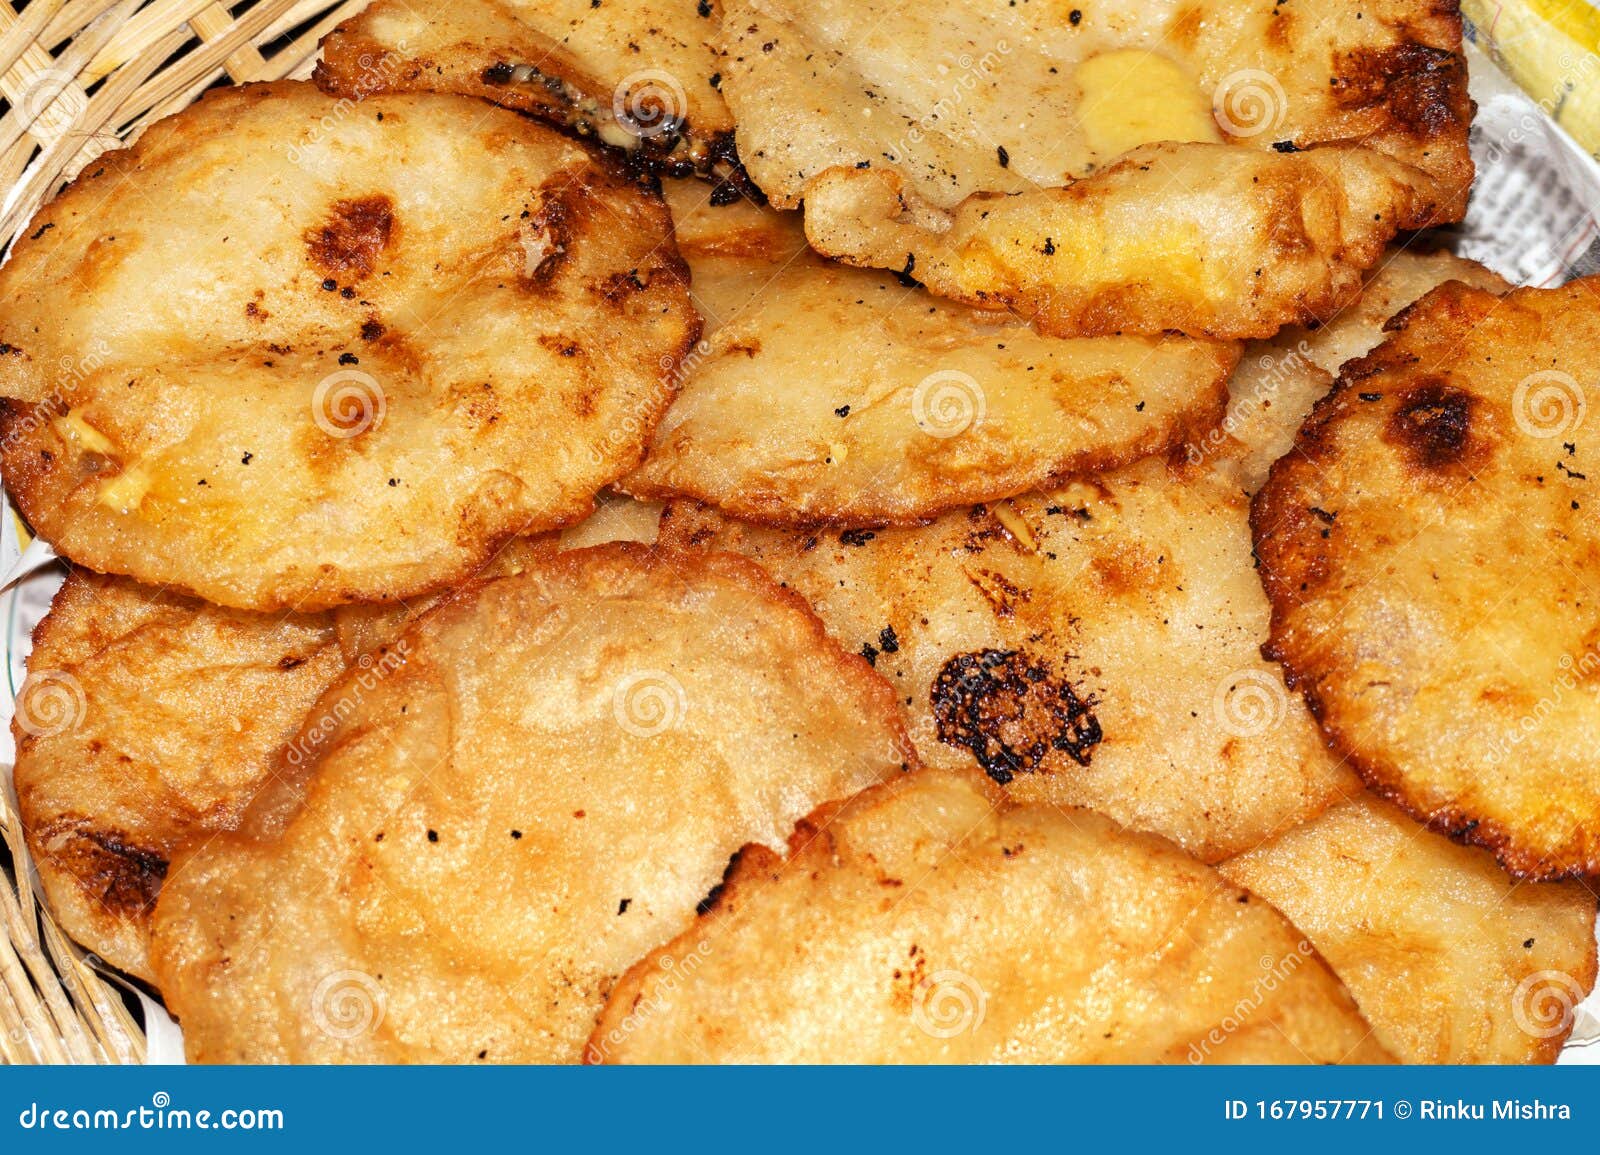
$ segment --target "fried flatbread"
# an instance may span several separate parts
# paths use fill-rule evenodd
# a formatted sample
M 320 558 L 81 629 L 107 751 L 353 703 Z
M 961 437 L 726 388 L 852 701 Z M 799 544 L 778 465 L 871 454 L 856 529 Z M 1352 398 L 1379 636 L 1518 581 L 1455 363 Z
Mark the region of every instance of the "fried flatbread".
M 401 0 L 378 0 L 325 37 L 315 79 L 329 92 L 358 100 L 382 91 L 441 91 L 476 96 L 593 138 L 655 168 L 678 175 L 716 173 L 743 182 L 733 153 L 733 120 L 721 95 L 717 61 L 709 42 L 719 28 L 715 0 L 464 0 L 420 7 Z
M 1408 1063 L 1509 1063 L 1554 1062 L 1573 1026 L 1575 1007 L 1594 986 L 1596 897 L 1578 882 L 1517 884 L 1483 850 L 1459 846 L 1425 830 L 1390 805 L 1368 796 L 1338 806 L 1267 845 L 1218 866 L 1223 876 L 1274 904 L 1303 932 L 1350 990 L 1383 1046 Z
M 11 399 L 0 426 L 4 478 L 35 530 L 76 562 L 243 608 L 313 610 L 344 602 L 403 599 L 462 580 L 507 538 L 581 520 L 598 489 L 637 464 L 654 424 L 671 399 L 676 364 L 699 330 L 665 206 L 580 145 L 522 117 L 458 96 L 385 94 L 346 108 L 309 85 L 289 82 L 219 90 L 106 157 L 40 213 L 0 275 L 0 395 Z
M 1422 0 L 1384 0 L 1355 9 L 1334 0 L 1223 0 L 1194 4 L 1006 4 L 943 0 L 912 6 L 871 0 L 724 0 L 722 68 L 746 170 L 776 206 L 805 208 L 807 237 L 820 252 L 857 264 L 904 271 L 944 297 L 1013 309 L 1050 332 L 1066 335 L 1181 332 L 1230 338 L 1269 337 L 1284 325 L 1328 318 L 1359 291 L 1360 277 L 1398 231 L 1461 219 L 1472 174 L 1466 136 L 1471 114 L 1458 13 Z
M 707 333 L 685 363 L 683 390 L 656 432 L 644 465 L 620 484 L 634 494 L 655 497 L 687 496 L 769 524 L 911 524 L 952 508 L 1012 495 L 1198 440 L 1219 423 L 1237 346 L 1174 336 L 1064 340 L 1042 336 L 1013 318 L 944 302 L 883 272 L 845 268 L 810 254 L 794 215 L 754 210 L 745 201 L 719 209 L 702 183 L 681 182 L 668 190 Z
M 151 958 L 193 1061 L 576 1061 L 610 984 L 633 962 L 686 928 L 742 843 L 781 846 L 796 821 L 825 799 L 846 797 L 915 763 L 890 690 L 861 659 L 842 653 L 803 604 L 746 560 L 723 555 L 683 557 L 622 543 L 560 554 L 443 603 L 400 637 L 406 660 L 358 694 L 348 679 L 330 688 L 288 750 L 306 753 L 297 770 L 248 813 L 237 834 L 220 837 L 174 863 L 157 907 Z
M 1593 586 L 1600 574 L 1594 482 L 1600 475 L 1586 393 L 1600 377 L 1600 314 L 1593 280 L 1552 290 L 1518 289 L 1503 297 L 1455 282 L 1443 285 L 1390 321 L 1391 337 L 1369 356 L 1347 363 L 1333 392 L 1320 403 L 1255 500 L 1253 522 L 1260 572 L 1273 608 L 1269 652 L 1281 660 L 1329 734 L 1374 788 L 1438 830 L 1489 847 L 1515 875 L 1541 879 L 1600 872 L 1600 769 L 1591 738 L 1600 726 L 1600 637 Z
M 940 767 L 981 767 L 1015 798 L 1098 809 L 1132 828 L 1161 833 L 1210 862 L 1251 848 L 1357 789 L 1355 777 L 1332 761 L 1310 716 L 1258 650 L 1266 638 L 1268 607 L 1252 569 L 1246 500 L 1232 484 L 1206 474 L 1184 476 L 1153 462 L 1050 493 L 952 513 L 923 528 L 815 533 L 760 528 L 684 503 L 671 506 L 661 528 L 663 542 L 742 552 L 808 599 L 843 646 L 866 655 L 898 690 L 924 761 Z
M 714 904 L 688 932 L 633 966 L 613 991 L 587 1049 L 587 1060 L 629 1063 L 1388 1062 L 1342 985 L 1287 920 L 1158 837 L 1126 833 L 1096 814 L 992 798 L 966 775 L 927 770 L 814 815 L 796 829 L 787 860 L 760 846 L 746 848 Z
M 308 708 L 347 667 L 328 614 L 266 616 L 222 608 L 118 578 L 75 569 L 62 586 L 38 629 L 12 727 L 16 742 L 15 782 L 24 830 L 47 898 L 65 932 L 92 952 L 124 971 L 149 980 L 147 942 L 150 913 L 174 852 L 191 841 L 233 826 L 270 772 L 277 750 L 297 732 Z
M 1359 297 L 1324 325 L 1316 328 L 1290 327 L 1270 341 L 1247 343 L 1239 366 L 1229 382 L 1230 399 L 1227 416 L 1218 427 L 1184 447 L 1191 465 L 1209 460 L 1233 477 L 1247 493 L 1254 494 L 1264 483 L 1271 464 L 1290 450 L 1296 433 L 1316 401 L 1328 392 L 1342 363 L 1365 354 L 1383 340 L 1383 326 L 1391 316 L 1446 280 L 1457 280 L 1498 294 L 1511 288 L 1507 282 L 1478 263 L 1449 253 L 1393 249 L 1367 280 Z
M 230 610 L 114 577 L 73 570 L 38 629 L 13 730 L 17 740 L 15 779 L 25 833 L 48 900 L 64 930 L 88 950 L 130 974 L 148 980 L 149 915 L 173 854 L 195 840 L 235 826 L 322 691 L 347 669 L 362 672 L 393 663 L 389 650 L 411 622 L 443 598 L 434 594 L 403 604 L 347 606 L 316 614 L 267 615 Z M 651 539 L 659 509 L 613 496 L 590 518 L 561 536 L 515 539 L 499 550 L 478 576 L 484 579 L 518 573 L 560 550 L 610 541 Z

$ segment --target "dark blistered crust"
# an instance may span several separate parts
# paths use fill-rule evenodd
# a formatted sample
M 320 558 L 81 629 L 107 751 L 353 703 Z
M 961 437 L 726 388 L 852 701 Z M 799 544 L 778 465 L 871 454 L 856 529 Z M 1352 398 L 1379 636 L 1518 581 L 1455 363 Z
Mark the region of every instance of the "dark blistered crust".
M 1094 711 L 1095 699 L 1053 671 L 1046 659 L 1023 652 L 992 650 L 955 654 L 947 660 L 936 675 L 929 695 L 938 740 L 968 750 L 992 780 L 1005 786 L 1017 775 L 1037 772 L 1052 752 L 1065 754 L 1080 766 L 1087 766 L 1104 735 Z
M 154 904 L 170 863 L 166 851 L 137 845 L 128 833 L 99 826 L 90 816 L 68 815 L 29 829 L 28 840 L 36 861 L 48 861 L 71 877 L 75 884 L 112 919 L 143 922 Z M 57 845 L 56 850 L 45 852 L 46 846 Z
M 1402 227 L 1419 228 L 1457 221 L 1464 216 L 1475 169 L 1468 148 L 1468 133 L 1476 108 L 1468 93 L 1468 72 L 1462 44 L 1462 21 L 1457 0 L 1431 1 L 1431 11 L 1401 25 L 1402 41 L 1383 49 L 1368 47 L 1336 52 L 1330 88 L 1337 108 L 1362 120 L 1362 143 L 1416 167 L 1431 178 L 1436 205 L 1431 220 Z
M 1336 436 L 1344 416 L 1379 396 L 1369 383 L 1386 374 L 1398 374 L 1407 384 L 1399 391 L 1382 437 L 1404 457 L 1417 484 L 1458 483 L 1486 461 L 1492 447 L 1478 441 L 1471 418 L 1481 398 L 1429 374 L 1412 381 L 1404 376 L 1418 358 L 1393 338 L 1365 356 L 1346 363 L 1332 390 L 1316 403 L 1297 436 L 1292 450 L 1272 465 L 1267 482 L 1252 500 L 1250 520 L 1259 573 L 1270 604 L 1269 641 L 1261 647 L 1263 656 L 1282 665 L 1287 686 L 1299 690 L 1330 743 L 1375 793 L 1396 805 L 1421 824 L 1460 843 L 1488 849 L 1510 875 L 1528 881 L 1556 881 L 1600 875 L 1600 839 L 1571 838 L 1546 850 L 1527 848 L 1517 830 L 1458 806 L 1426 806 L 1398 763 L 1358 744 L 1342 721 L 1322 658 L 1300 644 L 1293 619 L 1298 602 L 1329 579 L 1330 553 L 1322 544 L 1332 516 L 1297 499 L 1302 483 L 1315 478 L 1338 451 Z M 1452 280 L 1398 312 L 1385 326 L 1386 332 L 1402 333 L 1413 324 L 1468 324 L 1499 302 L 1496 295 Z
M 337 26 L 321 43 L 321 55 L 311 79 L 329 95 L 358 100 L 380 92 L 446 92 L 475 97 L 534 117 L 582 139 L 597 143 L 597 121 L 590 108 L 610 108 L 612 88 L 583 70 L 576 62 L 560 53 L 541 54 L 542 71 L 527 81 L 514 80 L 514 66 L 527 62 L 503 59 L 508 54 L 487 45 L 461 44 L 434 56 L 409 56 L 370 35 L 370 9 Z M 763 198 L 739 162 L 732 126 L 703 129 L 685 118 L 676 134 L 642 138 L 637 149 L 610 149 L 637 175 L 710 179 L 731 199 L 741 196 L 760 202 Z
M 114 965 L 134 973 L 143 972 L 145 959 L 127 940 L 142 941 L 146 935 L 149 915 L 170 863 L 166 848 L 143 845 L 126 832 L 108 827 L 91 815 L 62 813 L 52 807 L 40 808 L 42 784 L 34 786 L 37 737 L 27 732 L 14 715 L 11 730 L 17 753 L 14 776 L 23 833 L 48 897 L 67 932 Z M 82 574 L 73 572 L 56 591 L 49 611 L 33 629 L 29 669 L 50 669 L 73 664 L 68 659 L 80 626 L 78 616 L 91 611 L 95 595 Z M 74 906 L 96 926 L 79 925 Z
M 796 823 L 784 855 L 762 844 L 748 843 L 733 855 L 722 880 L 702 904 L 695 921 L 682 932 L 639 960 L 618 978 L 585 1047 L 583 1061 L 585 1065 L 605 1064 L 610 1050 L 604 1036 L 617 1029 L 615 1020 L 625 1020 L 648 993 L 653 976 L 671 972 L 670 959 L 700 938 L 708 922 L 734 918 L 745 902 L 746 892 L 778 879 L 782 872 L 814 860 L 821 870 L 834 856 L 835 842 L 829 828 L 845 809 L 872 805 L 876 799 L 899 789 L 911 779 L 903 778 L 871 786 L 850 799 L 825 801 Z M 968 772 L 941 772 L 968 779 L 1000 808 L 1010 804 L 975 770 Z
M 394 235 L 396 223 L 393 202 L 385 195 L 379 194 L 365 197 L 342 199 L 333 203 L 327 219 L 307 231 L 305 238 L 310 263 L 326 275 L 334 278 L 342 285 L 348 285 L 371 274 L 379 256 L 389 245 Z

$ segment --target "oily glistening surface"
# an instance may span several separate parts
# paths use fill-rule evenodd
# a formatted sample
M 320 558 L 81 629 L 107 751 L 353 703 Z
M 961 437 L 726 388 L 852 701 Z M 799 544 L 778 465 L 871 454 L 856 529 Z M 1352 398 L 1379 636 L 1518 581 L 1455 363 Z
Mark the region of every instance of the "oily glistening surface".
M 1591 746 L 1600 694 L 1588 396 L 1600 375 L 1594 282 L 1521 289 L 1448 250 L 1474 178 L 1460 18 L 1452 3 L 1219 0 L 1146 4 L 727 0 L 481 0 L 431 7 L 379 0 L 328 32 L 310 80 L 219 87 L 86 165 L 22 230 L 0 277 L 0 468 L 26 528 L 60 555 L 67 577 L 37 632 L 13 720 L 20 822 L 51 920 L 86 951 L 165 1000 L 193 1062 L 1553 1062 L 1595 983 L 1600 774 Z

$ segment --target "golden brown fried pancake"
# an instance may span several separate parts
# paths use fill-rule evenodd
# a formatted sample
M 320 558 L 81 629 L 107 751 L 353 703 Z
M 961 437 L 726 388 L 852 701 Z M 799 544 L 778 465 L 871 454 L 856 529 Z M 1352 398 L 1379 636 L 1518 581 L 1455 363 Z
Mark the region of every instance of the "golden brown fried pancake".
M 1384 322 L 1443 281 L 1456 280 L 1499 294 L 1511 285 L 1478 263 L 1446 252 L 1420 252 L 1410 249 L 1391 249 L 1367 280 L 1359 297 L 1325 325 L 1312 329 L 1296 326 L 1282 330 L 1274 340 L 1247 343 L 1239 367 L 1229 382 L 1230 398 L 1227 415 L 1220 426 L 1185 446 L 1186 459 L 1194 465 L 1210 459 L 1252 495 L 1259 490 L 1272 463 L 1290 450 L 1295 434 L 1315 403 L 1330 389 L 1340 366 L 1347 360 L 1364 355 L 1382 341 Z
M 221 608 L 118 578 L 74 570 L 38 629 L 18 718 L 16 778 L 24 826 L 46 893 L 64 929 L 84 947 L 131 974 L 150 980 L 147 952 L 150 912 L 169 862 L 178 848 L 235 825 L 320 693 L 345 670 L 386 670 L 396 658 L 387 652 L 409 625 L 444 596 L 430 595 L 405 604 L 344 606 L 324 613 L 267 615 Z M 478 576 L 486 579 L 520 572 L 561 549 L 653 536 L 654 508 L 613 496 L 591 517 L 561 536 L 515 539 L 500 549 Z
M 707 334 L 686 360 L 682 392 L 658 428 L 645 464 L 621 483 L 630 492 L 651 497 L 690 496 L 741 516 L 781 524 L 914 523 L 951 508 L 1013 495 L 1077 474 L 1108 468 L 1203 437 L 1220 419 L 1237 346 L 1177 337 L 1113 337 L 1067 341 L 1042 336 L 1015 319 L 941 301 L 882 272 L 845 268 L 810 254 L 794 215 L 755 211 L 745 202 L 716 208 L 704 183 L 682 182 L 668 188 L 682 249 L 691 264 L 696 304 L 707 320 Z
M 1503 297 L 1457 283 L 1443 285 L 1391 321 L 1392 337 L 1370 355 L 1346 364 L 1334 392 L 1317 405 L 1289 455 L 1277 463 L 1253 507 L 1255 542 L 1273 612 L 1269 652 L 1281 659 L 1334 741 L 1375 788 L 1433 827 L 1491 848 L 1515 875 L 1539 879 L 1600 872 L 1600 767 L 1592 743 L 1600 721 L 1600 549 L 1594 479 L 1600 477 L 1586 395 L 1600 377 L 1600 313 L 1594 280 L 1552 290 L 1518 289 Z
M 927 770 L 822 811 L 798 826 L 787 860 L 760 846 L 747 847 L 713 905 L 686 933 L 633 966 L 613 991 L 589 1044 L 587 1060 L 631 1063 L 1388 1062 L 1345 989 L 1287 920 L 1161 839 L 1124 832 L 1099 815 L 992 798 L 965 774 Z
M 269 774 L 279 747 L 295 734 L 312 703 L 347 668 L 328 615 L 259 615 L 221 608 L 117 578 L 75 569 L 61 588 L 38 629 L 12 727 L 17 745 L 15 780 L 22 821 L 46 896 L 65 931 L 92 952 L 130 974 L 150 979 L 147 945 L 150 912 L 173 854 L 181 846 L 234 825 Z
M 915 762 L 889 688 L 858 658 L 842 653 L 800 601 L 742 558 L 659 554 L 629 543 L 560 554 L 445 602 L 401 636 L 406 661 L 359 695 L 347 680 L 330 688 L 288 750 L 305 752 L 297 774 L 250 812 L 238 834 L 221 837 L 174 863 L 157 909 L 151 958 L 194 1061 L 576 1061 L 606 992 L 620 971 L 685 928 L 742 843 L 781 846 L 793 823 L 825 799 L 847 797 Z
M 37 217 L 0 277 L 0 395 L 13 399 L 1 424 L 0 459 L 7 483 L 35 530 L 77 562 L 247 609 L 314 609 L 349 601 L 403 599 L 463 580 L 506 538 L 580 520 L 600 487 L 634 466 L 671 395 L 674 367 L 698 330 L 665 207 L 579 145 L 518 115 L 451 95 L 379 96 L 342 106 L 307 84 L 286 83 L 221 90 L 149 130 L 133 148 L 109 154 Z
M 1353 7 L 1333 0 L 1218 0 L 1208 3 L 984 4 L 955 0 L 909 5 L 872 0 L 724 0 L 722 69 L 746 170 L 776 206 L 804 204 L 808 238 L 820 252 L 857 264 L 904 271 L 941 295 L 986 306 L 1006 306 L 1061 335 L 1181 332 L 1222 337 L 1268 337 L 1284 325 L 1327 318 L 1358 292 L 1361 277 L 1397 231 L 1461 219 L 1472 174 L 1466 136 L 1472 111 L 1455 6 L 1396 0 Z
M 330 92 L 356 99 L 391 91 L 442 91 L 477 96 L 591 137 L 677 175 L 736 170 L 732 146 L 733 120 L 719 91 L 718 66 L 708 40 L 718 32 L 717 5 L 711 0 L 461 0 L 422 7 L 400 0 L 379 0 L 325 37 L 315 79 Z
M 1327 756 L 1315 724 L 1258 649 L 1266 637 L 1268 607 L 1252 569 L 1246 500 L 1231 484 L 1207 475 L 1184 476 L 1152 462 L 1047 494 L 948 514 L 924 528 L 812 533 L 759 528 L 686 504 L 671 506 L 662 526 L 662 542 L 744 552 L 809 600 L 843 646 L 867 655 L 898 690 L 924 761 L 939 767 L 982 767 L 1016 799 L 1095 808 L 1136 829 L 1156 831 L 1208 861 L 1242 852 L 1356 790 L 1354 777 Z
M 1574 1008 L 1594 986 L 1596 897 L 1579 882 L 1516 884 L 1482 850 L 1462 847 L 1423 829 L 1390 805 L 1367 796 L 1341 805 L 1268 844 L 1217 867 L 1226 878 L 1271 902 L 1300 929 L 1349 988 L 1381 1043 L 1403 1061 L 1414 1063 L 1553 1063 L 1572 1028 Z

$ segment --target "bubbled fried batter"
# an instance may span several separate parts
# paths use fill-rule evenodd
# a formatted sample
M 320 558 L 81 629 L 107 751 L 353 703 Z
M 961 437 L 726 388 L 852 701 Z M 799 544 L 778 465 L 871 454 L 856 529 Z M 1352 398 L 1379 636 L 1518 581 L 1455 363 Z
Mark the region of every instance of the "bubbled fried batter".
M 644 464 L 620 484 L 631 492 L 656 499 L 687 495 L 736 515 L 776 524 L 907 524 L 977 501 L 993 500 L 1158 454 L 1215 428 L 1238 351 L 1234 344 L 1169 336 L 1062 340 L 1041 335 L 1015 319 L 940 300 L 883 272 L 844 268 L 809 253 L 794 216 L 754 209 L 746 201 L 720 207 L 700 183 L 678 182 L 666 190 L 707 330 L 685 362 L 681 393 L 657 430 Z
M 926 770 L 814 815 L 796 829 L 787 859 L 756 846 L 742 853 L 715 904 L 690 929 L 634 966 L 614 988 L 587 1049 L 588 1061 L 626 1063 L 979 1063 L 1388 1062 L 1347 992 L 1285 918 L 1157 837 L 1129 834 L 1097 814 L 990 797 L 965 774 Z
M 151 979 L 147 949 L 150 916 L 173 855 L 183 846 L 233 826 L 272 771 L 279 748 L 299 727 L 307 708 L 347 666 L 329 614 L 260 615 L 217 607 L 120 578 L 76 570 L 66 580 L 37 630 L 12 729 L 18 746 L 14 777 L 24 830 L 47 898 L 65 931 L 87 949 L 131 975 Z
M 0 394 L 0 460 L 10 490 L 36 532 L 79 563 L 251 610 L 318 609 L 355 601 L 405 600 L 463 581 L 507 538 L 580 521 L 600 488 L 637 464 L 652 428 L 672 397 L 676 363 L 699 331 L 664 205 L 586 148 L 520 116 L 454 95 L 375 95 L 342 104 L 301 82 L 219 89 L 98 162 L 38 215 L 0 276 Z
M 1484 850 L 1457 846 L 1437 833 L 1427 832 L 1391 805 L 1364 794 L 1217 868 L 1226 878 L 1275 904 L 1309 939 L 1351 991 L 1382 1044 L 1406 1063 L 1553 1063 L 1576 1024 L 1575 1006 L 1592 990 L 1595 979 L 1595 895 L 1578 882 L 1521 884 L 1507 876 Z
M 801 602 L 743 558 L 653 552 L 629 543 L 532 557 L 520 571 L 446 600 L 396 640 L 403 660 L 363 685 L 352 676 L 330 688 L 289 747 L 302 755 L 233 835 L 213 839 L 175 862 L 157 907 L 152 953 L 156 975 L 194 1061 L 575 1062 L 615 976 L 685 927 L 743 843 L 780 846 L 795 821 L 824 800 L 845 797 L 916 764 L 888 686 L 860 659 L 843 654 Z
M 1331 737 L 1373 788 L 1436 829 L 1492 849 L 1508 869 L 1523 877 L 1546 879 L 1600 872 L 1600 768 L 1588 740 L 1600 717 L 1600 661 L 1592 589 L 1600 575 L 1591 478 L 1600 476 L 1586 397 L 1600 374 L 1600 318 L 1593 281 L 1579 280 L 1557 290 L 1517 289 L 1503 296 L 1458 283 L 1445 284 L 1389 321 L 1390 339 L 1366 357 L 1345 363 L 1336 389 L 1317 406 L 1255 500 L 1252 519 L 1263 581 L 1273 606 L 1269 652 L 1280 659 Z
M 863 654 L 897 687 L 919 749 L 930 766 L 982 768 L 1015 798 L 1100 809 L 1128 826 L 1163 834 L 1209 862 L 1238 853 L 1311 816 L 1357 789 L 1353 775 L 1327 755 L 1315 723 L 1258 649 L 1266 639 L 1268 608 L 1252 568 L 1246 500 L 1226 478 L 1151 462 L 1038 495 L 949 513 L 922 527 L 854 531 L 778 530 L 744 523 L 683 502 L 670 506 L 660 532 L 665 543 L 746 553 L 807 599 L 845 647 Z
M 948 0 L 913 6 L 845 0 L 725 0 L 723 88 L 739 124 L 739 151 L 751 176 L 775 205 L 804 208 L 808 238 L 819 251 L 851 263 L 902 271 L 941 295 L 987 307 L 1008 307 L 1057 335 L 1160 333 L 1265 338 L 1285 325 L 1327 319 L 1357 294 L 1362 276 L 1396 232 L 1461 219 L 1472 174 L 1466 136 L 1472 110 L 1455 6 L 1407 0 L 1362 4 L 1220 0 L 1196 4 L 990 5 Z

